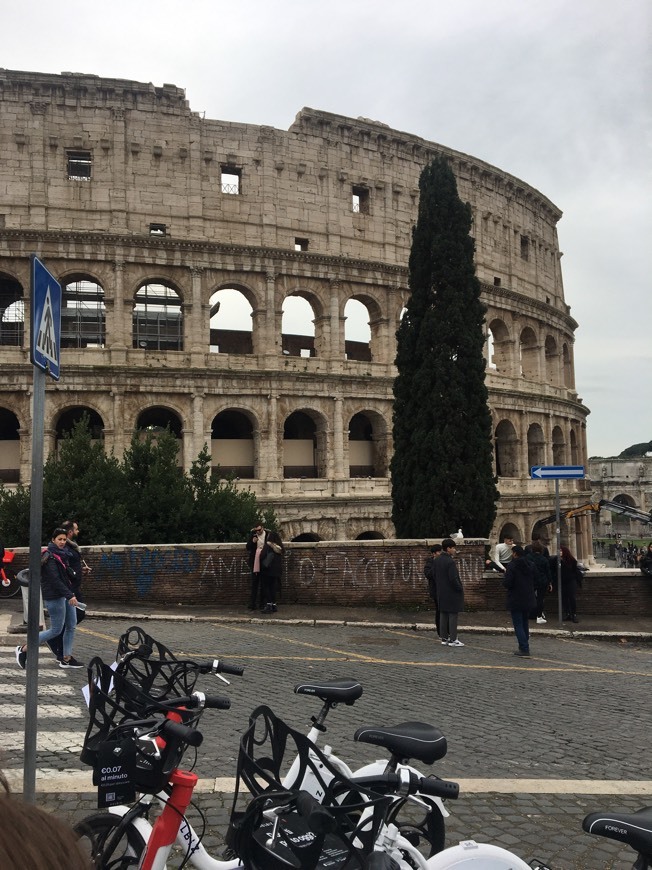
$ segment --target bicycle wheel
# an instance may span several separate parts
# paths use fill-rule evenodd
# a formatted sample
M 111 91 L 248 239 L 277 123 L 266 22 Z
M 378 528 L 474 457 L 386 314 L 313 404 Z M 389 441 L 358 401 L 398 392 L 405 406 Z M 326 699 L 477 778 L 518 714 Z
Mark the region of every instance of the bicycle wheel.
M 13 597 L 19 592 L 20 586 L 13 572 L 6 571 L 6 569 L 0 573 L 0 599 Z
M 113 842 L 113 835 L 117 834 L 122 822 L 122 817 L 109 813 L 97 813 L 86 818 L 76 824 L 74 830 L 79 839 L 83 854 L 87 856 L 96 870 L 125 870 L 137 867 L 142 853 L 145 848 L 145 841 L 133 824 L 127 824 Z M 110 854 L 106 851 L 108 846 Z
M 390 809 L 387 820 L 397 826 L 401 834 L 427 858 L 443 850 L 445 846 L 445 821 L 437 805 L 427 797 L 419 796 L 419 800 L 428 805 L 425 807 L 411 801 L 397 801 Z M 403 859 L 410 865 L 410 857 L 406 854 Z

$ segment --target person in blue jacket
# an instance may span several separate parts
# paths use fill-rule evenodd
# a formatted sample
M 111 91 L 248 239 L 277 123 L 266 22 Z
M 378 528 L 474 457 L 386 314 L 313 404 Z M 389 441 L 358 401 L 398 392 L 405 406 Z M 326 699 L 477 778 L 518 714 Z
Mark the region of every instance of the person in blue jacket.
M 74 658 L 72 654 L 77 617 L 76 606 L 78 602 L 73 589 L 66 548 L 67 532 L 64 528 L 56 528 L 52 534 L 51 540 L 42 555 L 41 564 L 41 589 L 44 605 L 47 609 L 50 617 L 50 628 L 39 633 L 38 643 L 40 644 L 56 637 L 63 631 L 63 656 L 58 665 L 62 668 L 80 668 L 84 666 Z M 16 646 L 16 659 L 20 668 L 25 669 L 27 654 L 27 645 Z

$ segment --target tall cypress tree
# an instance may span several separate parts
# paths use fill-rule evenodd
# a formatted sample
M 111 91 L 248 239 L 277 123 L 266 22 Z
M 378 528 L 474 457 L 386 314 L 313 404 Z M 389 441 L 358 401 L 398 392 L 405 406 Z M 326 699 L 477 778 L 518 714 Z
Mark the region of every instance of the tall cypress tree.
M 394 453 L 391 465 L 392 479 L 393 520 L 398 537 L 431 537 L 449 534 L 461 527 L 466 536 L 488 536 L 496 513 L 497 490 L 492 468 L 492 425 L 485 382 L 484 329 L 485 308 L 480 299 L 480 284 L 475 273 L 470 207 L 459 199 L 455 178 L 445 158 L 437 157 L 421 172 L 418 220 L 414 229 L 409 265 L 409 286 L 411 294 L 397 334 L 397 376 L 394 383 Z

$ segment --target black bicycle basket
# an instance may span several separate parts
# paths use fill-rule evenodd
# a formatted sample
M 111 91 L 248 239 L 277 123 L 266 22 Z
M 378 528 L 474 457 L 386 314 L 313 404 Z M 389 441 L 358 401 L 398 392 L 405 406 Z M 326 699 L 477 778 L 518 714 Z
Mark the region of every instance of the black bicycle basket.
M 304 735 L 290 727 L 266 706 L 260 706 L 250 715 L 250 725 L 241 740 L 238 760 L 236 790 L 226 842 L 250 870 L 356 870 L 364 865 L 364 856 L 371 852 L 391 799 L 360 788 L 333 766 L 319 748 Z M 310 791 L 328 811 L 326 825 L 312 814 L 305 817 L 296 807 L 298 793 L 309 784 Z M 299 762 L 292 789 L 285 788 L 281 782 L 296 757 Z M 244 810 L 239 795 L 243 785 L 253 797 Z M 274 820 L 264 813 L 279 807 L 276 836 L 273 835 Z

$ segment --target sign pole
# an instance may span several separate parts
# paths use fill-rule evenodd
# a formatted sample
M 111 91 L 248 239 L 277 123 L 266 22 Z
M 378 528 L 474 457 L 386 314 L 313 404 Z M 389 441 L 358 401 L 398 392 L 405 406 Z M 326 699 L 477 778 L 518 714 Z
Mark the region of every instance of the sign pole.
M 557 579 L 558 601 L 558 616 L 560 628 L 563 627 L 562 600 L 561 567 L 561 528 L 560 505 L 559 479 L 555 479 L 556 516 L 556 538 L 557 556 L 556 565 Z
M 46 374 L 58 381 L 60 374 L 61 286 L 35 255 L 30 255 L 31 275 L 30 359 L 33 366 L 31 486 L 30 491 L 29 572 L 28 599 L 25 716 L 23 784 L 23 800 L 28 803 L 35 803 L 36 779 L 36 756 L 38 713 L 38 695 L 39 633 L 41 614 L 41 557 L 44 455 L 44 419 Z
M 34 366 L 33 371 L 32 442 L 32 457 L 30 503 L 29 566 L 27 641 L 25 720 L 23 798 L 28 803 L 35 803 L 35 792 L 38 682 L 39 639 L 40 603 L 41 589 L 40 585 L 42 526 L 44 412 L 45 402 L 45 372 Z

